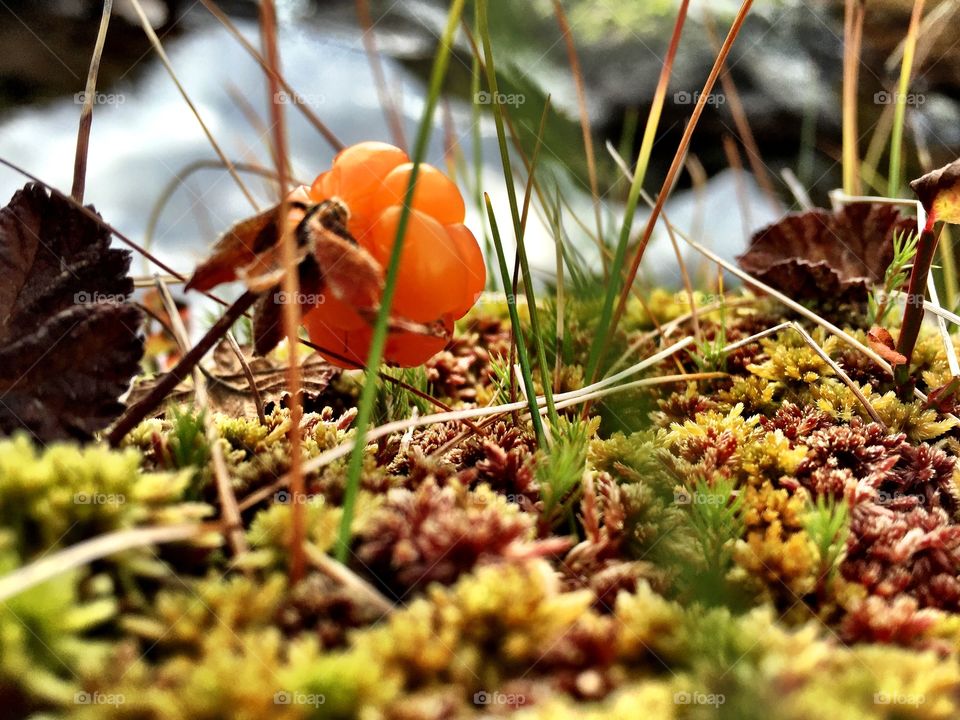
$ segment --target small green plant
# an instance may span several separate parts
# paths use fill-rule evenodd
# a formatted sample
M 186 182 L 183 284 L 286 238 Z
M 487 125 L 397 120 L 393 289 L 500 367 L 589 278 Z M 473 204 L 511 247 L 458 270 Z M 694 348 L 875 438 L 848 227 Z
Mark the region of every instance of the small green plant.
M 808 512 L 804 519 L 805 530 L 816 546 L 820 560 L 820 568 L 817 581 L 822 584 L 832 578 L 844 551 L 849 530 L 849 514 L 846 502 L 821 495 L 811 504 Z
M 919 236 L 913 232 L 901 232 L 895 233 L 893 240 L 894 250 L 894 258 L 886 270 L 882 288 L 876 291 L 870 291 L 868 299 L 868 322 L 869 326 L 882 325 L 891 308 L 890 302 L 892 294 L 904 286 L 909 278 L 909 271 L 917 251 Z
M 172 427 L 169 436 L 169 444 L 170 462 L 175 469 L 193 468 L 195 482 L 203 469 L 207 467 L 210 457 L 210 448 L 205 435 L 204 418 L 204 411 L 193 412 L 190 408 L 182 409 L 173 405 L 170 410 L 170 415 Z
M 427 414 L 430 410 L 430 406 L 424 397 L 404 387 L 379 378 L 376 402 L 375 420 L 379 424 L 410 417 L 415 409 L 420 415 Z M 425 395 L 428 395 L 428 382 L 426 370 L 421 366 L 410 368 L 394 368 L 384 367 L 382 373 L 388 374 Z
M 702 339 L 695 344 L 696 351 L 691 357 L 701 372 L 725 371 L 726 361 L 727 354 L 724 350 L 726 342 L 724 329 L 721 325 L 720 331 L 714 339 L 710 340 Z
M 682 568 L 686 579 L 685 584 L 694 597 L 708 605 L 735 605 L 735 594 L 727 579 L 728 572 L 732 566 L 734 547 L 737 539 L 743 536 L 745 526 L 742 515 L 743 497 L 736 489 L 735 479 L 718 477 L 711 482 L 699 478 L 689 487 L 678 486 L 674 494 L 675 503 L 686 506 L 688 524 L 703 562 Z
M 723 295 L 721 292 L 721 304 L 719 309 L 720 319 L 716 335 L 711 341 L 700 337 L 695 346 L 697 351 L 692 357 L 701 372 L 725 371 L 727 354 L 724 349 L 727 345 L 727 335 L 726 331 L 727 325 L 726 308 Z
M 536 475 L 540 485 L 543 502 L 541 517 L 545 525 L 552 527 L 571 516 L 571 508 L 578 499 L 582 490 L 582 481 L 586 466 L 587 454 L 589 441 L 596 430 L 596 421 L 589 422 L 561 417 L 552 429 L 553 442 L 545 451 L 545 456 L 537 466 Z
M 495 403 L 500 405 L 509 403 L 510 399 L 511 376 L 512 378 L 511 367 L 507 358 L 493 357 L 490 360 L 490 372 L 496 386 Z

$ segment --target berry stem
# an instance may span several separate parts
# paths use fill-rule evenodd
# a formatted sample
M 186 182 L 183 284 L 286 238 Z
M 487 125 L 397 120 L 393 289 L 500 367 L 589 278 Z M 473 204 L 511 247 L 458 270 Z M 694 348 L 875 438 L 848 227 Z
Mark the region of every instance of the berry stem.
M 925 297 L 925 288 L 938 241 L 939 235 L 934 231 L 935 217 L 931 214 L 918 243 L 907 291 L 907 299 L 896 349 L 907 361 L 895 368 L 895 379 L 900 389 L 907 387 L 910 371 L 910 364 L 925 312 L 923 302 L 915 299 Z

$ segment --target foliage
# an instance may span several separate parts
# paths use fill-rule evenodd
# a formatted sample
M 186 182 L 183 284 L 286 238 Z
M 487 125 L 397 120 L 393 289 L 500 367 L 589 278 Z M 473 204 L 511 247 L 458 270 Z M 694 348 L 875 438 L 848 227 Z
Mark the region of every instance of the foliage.
M 868 298 L 868 305 L 867 324 L 871 326 L 883 324 L 892 306 L 891 301 L 895 299 L 893 293 L 900 290 L 907 282 L 909 275 L 907 268 L 911 263 L 916 253 L 919 236 L 913 232 L 906 233 L 901 231 L 894 234 L 893 243 L 894 252 L 892 261 L 885 271 L 881 289 L 876 292 L 871 291 Z

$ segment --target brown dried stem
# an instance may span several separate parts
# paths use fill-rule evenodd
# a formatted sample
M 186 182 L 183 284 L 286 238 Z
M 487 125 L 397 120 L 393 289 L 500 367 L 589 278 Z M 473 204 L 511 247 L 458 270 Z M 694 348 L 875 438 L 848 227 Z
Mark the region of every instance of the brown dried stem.
M 302 321 L 299 302 L 286 302 L 283 307 L 283 325 L 288 344 L 288 368 L 287 381 L 290 394 L 288 405 L 290 416 L 290 427 L 289 431 L 291 492 L 293 497 L 291 543 L 290 580 L 293 585 L 303 578 L 306 568 L 304 545 L 306 534 L 306 505 L 300 501 L 305 495 L 305 481 L 301 470 L 302 456 L 300 429 L 302 416 L 300 367 L 297 358 L 299 328 Z M 260 21 L 269 92 L 274 145 L 281 204 L 280 217 L 286 217 L 287 182 L 288 178 L 287 147 L 282 103 L 278 102 L 280 70 L 276 10 L 273 0 L 264 0 L 261 4 Z M 285 227 L 279 239 L 285 272 L 282 283 L 283 290 L 287 298 L 297 298 L 300 293 L 296 240 L 293 233 Z
M 96 94 L 97 80 L 101 59 L 113 6 L 113 0 L 104 0 L 104 4 L 98 34 L 90 64 L 85 89 L 85 97 L 80 119 L 75 159 L 73 183 L 71 196 L 79 202 L 83 202 L 90 136 L 92 127 L 93 107 Z

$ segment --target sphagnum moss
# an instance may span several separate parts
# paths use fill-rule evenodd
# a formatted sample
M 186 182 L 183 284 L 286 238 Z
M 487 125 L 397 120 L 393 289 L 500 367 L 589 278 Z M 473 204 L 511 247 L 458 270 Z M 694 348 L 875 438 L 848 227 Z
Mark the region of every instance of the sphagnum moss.
M 487 436 L 459 439 L 455 423 L 386 439 L 366 452 L 347 569 L 394 607 L 386 614 L 316 568 L 295 588 L 286 579 L 293 499 L 281 487 L 243 507 L 251 553 L 231 566 L 219 550 L 171 546 L 154 554 L 138 550 L 61 576 L 7 601 L 0 623 L 0 695 L 20 709 L 68 717 L 194 719 L 231 706 L 234 717 L 441 717 L 473 715 L 492 708 L 524 717 L 609 716 L 642 710 L 654 718 L 750 718 L 775 701 L 779 718 L 890 717 L 884 697 L 912 700 L 916 718 L 946 718 L 959 711 L 958 542 L 954 421 L 942 411 L 900 398 L 836 343 L 824 347 L 857 381 L 888 427 L 871 423 L 858 399 L 789 330 L 729 362 L 730 377 L 644 390 L 654 426 L 623 434 L 593 423 L 572 457 L 585 492 L 555 499 L 570 511 L 552 526 L 543 524 L 545 484 L 568 485 L 574 468 L 560 449 L 537 449 L 529 432 L 504 418 L 486 426 Z M 5 568 L 105 533 L 159 523 L 200 520 L 215 500 L 202 448 L 184 452 L 185 433 L 174 416 L 141 424 L 119 452 L 57 444 L 41 452 L 25 438 L 0 443 L 0 510 Z M 287 413 L 277 407 L 262 427 L 256 419 L 213 417 L 240 500 L 274 484 L 286 471 Z M 434 374 L 451 403 L 488 396 L 507 345 L 499 331 L 479 332 L 457 380 L 442 357 Z M 317 553 L 332 552 L 342 518 L 343 461 L 307 478 L 307 540 Z M 350 419 L 326 410 L 304 418 L 301 443 L 308 458 L 351 438 Z M 923 336 L 914 355 L 923 375 L 936 382 L 943 374 L 942 347 Z M 753 316 L 724 319 L 730 337 L 749 337 Z M 124 503 L 77 503 L 82 493 L 123 496 Z M 473 313 L 473 328 L 496 328 L 503 318 Z M 81 705 L 74 698 L 124 698 L 124 704 Z M 677 372 L 665 363 L 650 375 Z M 720 319 L 703 317 L 703 332 Z

